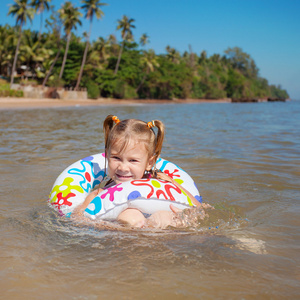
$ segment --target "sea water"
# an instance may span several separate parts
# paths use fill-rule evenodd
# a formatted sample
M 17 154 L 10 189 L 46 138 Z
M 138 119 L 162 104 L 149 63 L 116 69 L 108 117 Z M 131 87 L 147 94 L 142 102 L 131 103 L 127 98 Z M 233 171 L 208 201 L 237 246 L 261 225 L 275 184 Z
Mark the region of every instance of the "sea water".
M 0 299 L 294 299 L 300 295 L 299 281 L 300 277 L 299 265 L 300 241 L 299 223 L 300 179 L 300 102 L 290 101 L 285 103 L 213 104 L 187 104 L 135 105 L 36 109 L 0 110 L 1 138 L 0 142 L 1 190 L 0 227 Z M 99 230 L 89 227 L 77 227 L 69 220 L 59 217 L 47 204 L 48 195 L 56 178 L 64 168 L 81 158 L 103 151 L 104 144 L 102 129 L 103 120 L 109 114 L 118 115 L 120 119 L 137 118 L 147 121 L 154 119 L 162 120 L 166 126 L 166 135 L 162 156 L 183 168 L 193 177 L 205 201 L 216 207 L 217 214 L 207 223 L 182 230 L 164 230 L 157 232 L 138 230 L 124 232 Z

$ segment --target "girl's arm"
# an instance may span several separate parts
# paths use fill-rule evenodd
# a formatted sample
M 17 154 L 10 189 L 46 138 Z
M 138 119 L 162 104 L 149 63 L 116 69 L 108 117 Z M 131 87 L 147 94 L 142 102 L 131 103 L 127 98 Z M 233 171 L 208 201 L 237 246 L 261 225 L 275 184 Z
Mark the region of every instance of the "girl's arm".
M 166 174 L 162 172 L 158 172 L 157 174 L 157 178 L 163 180 L 167 181 L 171 183 L 172 183 L 183 191 L 191 200 L 193 204 L 197 207 L 201 206 L 201 203 L 198 201 L 196 199 L 191 193 L 174 180 Z
M 77 207 L 76 207 L 72 213 L 73 218 L 74 217 L 82 216 L 84 211 L 90 203 L 99 193 L 103 191 L 104 190 L 100 188 L 96 190 L 95 190 L 89 194 L 86 198 L 84 202 Z

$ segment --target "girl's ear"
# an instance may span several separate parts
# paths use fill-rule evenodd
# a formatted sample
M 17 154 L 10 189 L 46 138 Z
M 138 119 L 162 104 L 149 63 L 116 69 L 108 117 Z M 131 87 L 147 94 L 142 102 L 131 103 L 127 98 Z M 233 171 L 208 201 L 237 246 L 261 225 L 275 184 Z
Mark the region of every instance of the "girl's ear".
M 155 162 L 155 157 L 153 156 L 151 157 L 150 157 L 146 166 L 146 170 L 149 171 L 151 170 Z

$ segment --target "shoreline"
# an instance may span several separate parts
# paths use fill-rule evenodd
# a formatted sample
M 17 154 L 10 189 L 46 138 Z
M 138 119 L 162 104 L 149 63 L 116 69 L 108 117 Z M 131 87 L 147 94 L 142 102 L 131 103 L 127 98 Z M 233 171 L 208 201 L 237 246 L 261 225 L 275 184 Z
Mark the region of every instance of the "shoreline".
M 215 100 L 205 99 L 188 99 L 180 100 L 182 99 L 170 100 L 144 99 L 123 99 L 101 98 L 94 100 L 90 99 L 84 100 L 80 100 L 76 99 L 72 100 L 66 100 L 46 98 L 36 99 L 38 98 L 30 98 L 0 97 L 0 110 L 26 109 L 47 108 L 72 107 L 77 107 L 98 106 L 115 105 L 113 106 L 124 105 L 132 105 L 136 104 L 140 105 L 149 104 L 161 104 L 202 103 L 231 103 L 231 99 L 219 99 Z

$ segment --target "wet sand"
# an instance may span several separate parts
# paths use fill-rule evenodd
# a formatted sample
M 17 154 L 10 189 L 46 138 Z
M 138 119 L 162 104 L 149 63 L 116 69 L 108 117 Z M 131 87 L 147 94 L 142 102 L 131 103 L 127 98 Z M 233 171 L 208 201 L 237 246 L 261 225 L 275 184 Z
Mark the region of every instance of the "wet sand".
M 30 98 L 0 98 L 0 109 L 22 109 L 26 108 L 30 109 L 35 108 L 46 108 L 65 107 L 88 106 L 114 105 L 121 105 L 144 104 L 155 104 L 188 103 L 222 103 L 231 102 L 231 99 L 220 99 L 216 100 L 202 99 L 184 99 L 168 100 L 146 99 L 148 100 L 140 99 L 122 99 L 100 98 L 96 100 L 89 99 L 85 100 L 67 100 L 44 98 L 40 99 Z

